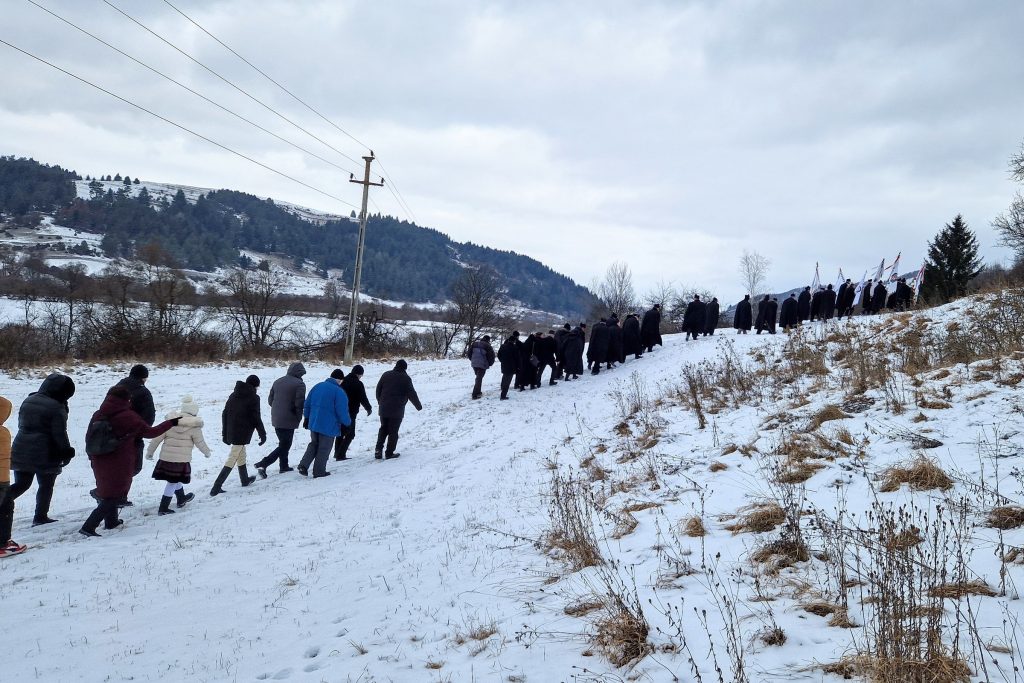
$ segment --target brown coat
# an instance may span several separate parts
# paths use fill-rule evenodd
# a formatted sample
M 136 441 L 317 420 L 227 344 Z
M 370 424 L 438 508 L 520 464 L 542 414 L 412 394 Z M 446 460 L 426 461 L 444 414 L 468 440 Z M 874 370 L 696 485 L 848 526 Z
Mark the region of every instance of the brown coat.
M 9 429 L 3 425 L 10 416 L 12 411 L 12 405 L 10 401 L 4 397 L 0 397 L 0 484 L 10 484 L 10 478 L 11 450 L 12 438 Z

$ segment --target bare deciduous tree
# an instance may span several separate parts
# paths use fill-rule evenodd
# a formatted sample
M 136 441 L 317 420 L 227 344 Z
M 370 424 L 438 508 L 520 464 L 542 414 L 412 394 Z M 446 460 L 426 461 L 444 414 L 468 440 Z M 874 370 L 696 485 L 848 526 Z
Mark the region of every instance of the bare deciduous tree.
M 1001 234 L 1000 243 L 1014 251 L 1016 263 L 1024 262 L 1024 194 L 1018 191 L 1008 209 L 993 220 L 992 226 Z M 1021 150 L 1012 156 L 1009 163 L 1009 173 L 1011 178 L 1017 182 L 1024 183 L 1024 145 Z
M 224 312 L 230 321 L 242 345 L 253 350 L 264 350 L 276 345 L 280 340 L 282 318 L 287 312 L 279 297 L 285 281 L 279 272 L 259 270 L 254 272 L 236 269 L 229 276 L 226 283 L 227 292 L 224 298 Z
M 739 263 L 739 272 L 745 292 L 754 297 L 758 296 L 766 286 L 767 273 L 771 263 L 768 258 L 757 252 L 744 250 Z
M 650 308 L 656 304 L 660 305 L 663 311 L 667 310 L 674 300 L 678 298 L 677 290 L 673 283 L 662 279 L 657 282 L 647 293 L 644 297 L 645 308 Z
M 467 348 L 481 331 L 493 329 L 500 326 L 503 321 L 505 294 L 497 275 L 492 269 L 482 268 L 466 268 L 452 286 L 452 297 L 455 315 L 448 324 L 456 324 L 466 332 Z
M 603 279 L 594 283 L 593 288 L 595 294 L 603 306 L 605 310 L 593 312 L 598 315 L 603 315 L 614 313 L 623 317 L 626 313 L 634 308 L 637 300 L 633 284 L 631 269 L 626 262 L 614 262 L 608 268 Z

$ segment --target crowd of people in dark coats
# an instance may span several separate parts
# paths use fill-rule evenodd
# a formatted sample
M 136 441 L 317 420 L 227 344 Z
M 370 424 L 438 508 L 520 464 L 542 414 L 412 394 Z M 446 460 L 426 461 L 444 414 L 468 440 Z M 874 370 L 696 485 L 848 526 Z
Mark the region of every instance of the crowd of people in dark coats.
M 661 329 L 662 316 L 660 304 L 655 304 L 641 316 L 631 312 L 620 322 L 617 312 L 602 318 L 589 329 L 585 321 L 573 326 L 567 322 L 557 330 L 539 331 L 528 334 L 524 340 L 519 331 L 513 331 L 501 344 L 495 353 L 490 335 L 484 335 L 469 345 L 466 352 L 475 376 L 471 397 L 476 400 L 483 397 L 482 385 L 487 370 L 498 362 L 501 375 L 499 400 L 508 400 L 510 390 L 524 391 L 541 387 L 547 372 L 547 385 L 554 386 L 560 381 L 578 381 L 587 371 L 597 376 L 603 368 L 610 370 L 630 357 L 638 359 L 662 344 Z
M 829 284 L 812 293 L 809 285 L 798 294 L 794 292 L 784 299 L 780 307 L 777 297 L 765 294 L 758 303 L 755 317 L 750 294 L 746 295 L 736 306 L 733 326 L 739 334 L 747 334 L 753 327 L 759 335 L 762 331 L 775 335 L 777 326 L 788 332 L 805 322 L 849 318 L 856 313 L 864 315 L 877 314 L 887 309 L 897 311 L 905 310 L 914 304 L 914 289 L 901 277 L 891 293 L 884 281 L 867 280 L 862 288 L 848 279 L 835 289 Z
M 327 462 L 333 452 L 335 461 L 345 461 L 355 437 L 356 414 L 362 407 L 368 416 L 374 412 L 362 381 L 363 368 L 356 364 L 347 375 L 339 368 L 307 392 L 304 379 L 306 368 L 296 361 L 273 385 L 267 399 L 278 445 L 255 465 L 256 476 L 248 474 L 246 453 L 255 436 L 262 447 L 268 439 L 261 413 L 260 380 L 255 374 L 237 382 L 221 413 L 221 438 L 230 451 L 214 482 L 209 495 L 221 495 L 230 474 L 236 469 L 243 488 L 268 477 L 267 470 L 276 461 L 282 474 L 296 470 L 301 476 L 328 477 Z M 142 471 L 144 458 L 158 457 L 151 476 L 165 484 L 157 514 L 173 514 L 172 501 L 181 509 L 196 497 L 183 489 L 191 480 L 191 459 L 194 448 L 210 457 L 199 406 L 190 395 L 182 398 L 181 405 L 157 424 L 153 397 L 146 385 L 150 373 L 144 365 L 135 365 L 125 379 L 109 389 L 89 421 L 84 444 L 97 485 L 90 493 L 97 503 L 80 528 L 82 536 L 99 538 L 98 528 L 115 529 L 123 524 L 118 511 L 134 504 L 128 499 L 134 477 Z M 38 482 L 32 526 L 58 522 L 48 515 L 56 480 L 77 454 L 68 432 L 69 402 L 76 392 L 73 378 L 57 372 L 45 378 L 39 389 L 24 400 L 18 413 L 18 431 L 12 443 L 10 431 L 2 425 L 14 410 L 10 401 L 0 396 L 0 559 L 22 553 L 27 547 L 11 539 L 16 500 Z M 401 360 L 378 379 L 375 394 L 380 423 L 373 457 L 389 461 L 400 456 L 396 449 L 407 403 L 423 410 L 405 361 Z M 289 454 L 299 425 L 310 432 L 310 440 L 297 467 L 289 466 Z

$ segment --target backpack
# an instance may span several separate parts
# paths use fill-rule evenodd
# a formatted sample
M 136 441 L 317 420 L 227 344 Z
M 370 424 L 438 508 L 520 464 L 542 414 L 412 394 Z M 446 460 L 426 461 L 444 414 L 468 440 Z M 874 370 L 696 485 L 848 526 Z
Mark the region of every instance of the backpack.
M 86 435 L 86 452 L 89 457 L 107 455 L 115 451 L 122 441 L 115 433 L 112 426 L 108 420 L 104 418 L 100 418 L 91 422 L 88 427 Z

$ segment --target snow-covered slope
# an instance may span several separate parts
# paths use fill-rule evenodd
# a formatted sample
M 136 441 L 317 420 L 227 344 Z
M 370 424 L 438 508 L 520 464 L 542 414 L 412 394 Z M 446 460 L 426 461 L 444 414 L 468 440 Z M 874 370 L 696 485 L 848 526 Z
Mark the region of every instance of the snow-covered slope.
M 770 575 L 750 562 L 749 554 L 777 533 L 732 533 L 727 528 L 743 505 L 774 497 L 766 457 L 826 405 L 845 401 L 848 392 L 815 376 L 747 406 L 705 406 L 706 427 L 677 395 L 683 367 L 733 354 L 752 367 L 778 354 L 786 338 L 728 334 L 689 342 L 667 336 L 665 346 L 610 372 L 497 400 L 498 372 L 488 373 L 483 401 L 468 400 L 473 376 L 466 361 L 414 362 L 410 369 L 425 409 L 407 413 L 398 461 L 375 461 L 370 454 L 376 418 L 361 414 L 351 461 L 329 464 L 334 476 L 317 480 L 276 473 L 244 490 L 232 476 L 226 494 L 213 499 L 206 493 L 228 450 L 218 442 L 220 409 L 234 382 L 255 371 L 265 392 L 282 369 L 234 365 L 151 368 L 150 387 L 163 414 L 187 391 L 198 398 L 215 458 L 193 460 L 196 501 L 173 516 L 155 515 L 162 484 L 139 475 L 123 527 L 94 540 L 76 533 L 91 506 L 92 475 L 85 457 L 77 457 L 59 479 L 51 511 L 61 523 L 30 529 L 32 491 L 18 501 L 14 537 L 33 549 L 0 564 L 7 676 L 12 680 L 373 681 L 691 681 L 693 667 L 715 681 L 713 653 L 731 681 L 723 597 L 733 601 L 747 681 L 842 681 L 816 667 L 848 653 L 861 630 L 834 627 L 800 607 L 826 585 L 807 581 L 819 565 L 811 562 Z M 949 388 L 948 404 L 893 413 L 881 392 L 868 391 L 868 403 L 821 429 L 834 437 L 840 425 L 851 437 L 850 453 L 824 458 L 805 486 L 807 508 L 833 509 L 842 490 L 848 514 L 865 525 L 872 500 L 913 501 L 925 508 L 946 500 L 941 491 L 873 493 L 875 473 L 916 453 L 899 431 L 910 429 L 946 443 L 929 451 L 945 468 L 1012 488 L 1007 472 L 1021 464 L 1015 448 L 1000 450 L 1001 472 L 993 477 L 977 447 L 1024 432 L 1014 388 L 963 366 L 928 389 Z M 585 481 L 604 567 L 572 572 L 544 548 L 552 475 Z M 608 575 L 635 594 L 650 624 L 650 655 L 623 670 L 611 665 L 591 639 L 602 610 L 580 617 L 572 606 L 603 600 Z M 127 367 L 68 367 L 80 387 L 71 404 L 71 432 L 80 450 L 88 416 Z M 1006 597 L 973 598 L 974 615 L 987 637 L 1003 642 L 1004 610 L 1018 615 L 1014 590 Z M 18 403 L 39 385 L 43 372 L 0 377 L 0 393 Z M 989 552 L 975 552 L 970 566 L 979 579 L 998 586 L 1000 562 Z M 995 664 L 973 680 L 999 680 L 1012 655 L 990 653 Z M 680 521 L 700 516 L 709 534 L 696 538 L 679 532 Z M 767 646 L 757 636 L 774 623 L 787 635 L 782 646 Z M 956 307 L 928 314 L 936 327 L 956 318 Z M 364 363 L 370 389 L 388 364 Z M 331 367 L 309 364 L 309 384 L 326 377 Z M 979 528 L 978 548 L 990 548 L 996 535 Z M 1021 530 L 1006 532 L 1009 544 L 1024 545 Z M 270 450 L 270 444 L 250 449 L 250 463 Z M 849 617 L 861 624 L 867 608 L 858 604 Z M 1021 579 L 1020 565 L 1009 566 L 1011 582 Z M 297 461 L 305 441 L 299 436 L 291 460 Z M 628 418 L 631 396 L 643 409 Z

